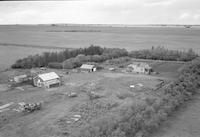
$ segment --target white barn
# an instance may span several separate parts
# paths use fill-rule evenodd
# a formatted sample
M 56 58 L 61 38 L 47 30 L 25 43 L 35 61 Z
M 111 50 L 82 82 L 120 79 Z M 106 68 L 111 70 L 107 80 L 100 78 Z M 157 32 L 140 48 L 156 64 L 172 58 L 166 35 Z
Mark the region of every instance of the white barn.
M 47 88 L 56 87 L 61 85 L 61 79 L 59 75 L 58 75 L 54 72 L 48 72 L 50 73 L 39 74 L 35 77 L 33 79 L 33 84 L 38 87 L 42 87 Z
M 96 69 L 95 65 L 83 64 L 80 68 L 81 71 L 86 72 L 91 72 L 96 71 L 97 67 Z

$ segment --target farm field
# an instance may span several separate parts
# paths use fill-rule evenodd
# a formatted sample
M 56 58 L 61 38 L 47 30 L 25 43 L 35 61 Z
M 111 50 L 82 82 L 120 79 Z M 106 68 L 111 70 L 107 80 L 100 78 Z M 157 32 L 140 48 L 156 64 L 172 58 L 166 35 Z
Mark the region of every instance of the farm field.
M 132 50 L 151 48 L 151 46 L 164 46 L 170 49 L 186 50 L 192 48 L 198 53 L 200 53 L 199 41 L 200 29 L 196 28 L 187 29 L 179 27 L 175 28 L 165 27 L 133 27 L 129 28 L 111 27 L 73 26 L 37 26 L 25 25 L 19 26 L 0 26 L 0 70 L 2 70 L 0 73 L 0 108 L 6 104 L 12 104 L 10 108 L 4 111 L 0 109 L 0 137 L 33 137 L 37 136 L 46 137 L 61 137 L 73 135 L 81 128 L 104 115 L 118 113 L 123 106 L 127 106 L 131 103 L 142 104 L 146 97 L 154 97 L 159 98 L 160 96 L 157 89 L 162 82 L 167 85 L 178 77 L 178 75 L 185 63 L 183 62 L 135 59 L 130 57 L 128 61 L 123 61 L 123 57 L 97 64 L 105 69 L 92 73 L 78 73 L 71 70 L 66 70 L 48 69 L 43 71 L 54 71 L 61 75 L 64 83 L 61 87 L 49 89 L 38 88 L 31 85 L 24 85 L 13 89 L 8 86 L 8 81 L 9 77 L 29 71 L 30 70 L 15 70 L 9 69 L 2 71 L 7 68 L 18 59 L 35 54 L 40 54 L 46 51 L 59 51 L 65 48 L 70 48 L 87 47 L 92 44 L 108 47 L 117 47 Z M 198 112 L 191 108 L 194 113 L 190 118 L 189 112 L 184 113 L 171 128 L 164 125 L 162 129 L 155 137 L 159 136 L 163 137 L 188 135 L 184 137 L 196 137 L 199 135 L 198 128 L 199 121 L 194 121 L 198 116 Z M 137 61 L 140 62 L 147 62 L 153 69 L 156 73 L 150 75 L 146 75 L 123 72 L 127 65 Z M 29 103 L 42 102 L 42 110 L 31 113 L 23 113 L 17 111 L 20 102 L 25 102 Z M 71 98 L 67 96 L 72 92 L 76 93 L 77 97 Z M 90 99 L 93 92 L 99 96 L 95 99 Z M 194 128 L 186 131 L 184 130 L 193 124 Z M 112 67 L 118 69 L 115 71 L 107 71 Z M 183 119 L 191 119 L 190 123 Z M 79 119 L 74 119 L 74 116 L 78 116 Z M 65 71 L 70 71 L 69 75 Z M 172 130 L 177 128 L 178 131 Z
M 72 48 L 86 47 L 92 44 L 108 47 L 123 48 L 130 50 L 145 49 L 150 48 L 153 46 L 164 46 L 170 49 L 186 50 L 192 48 L 196 51 L 200 52 L 199 42 L 200 42 L 199 38 L 200 34 L 200 28 L 196 27 L 189 29 L 178 27 L 172 27 L 174 28 L 168 27 L 106 27 L 84 26 L 64 26 L 36 25 L 12 25 L 10 26 L 0 26 L 0 43 L 23 44 L 29 45 L 46 46 Z
M 25 85 L 20 88 L 10 89 L 6 88 L 5 82 L 1 81 L 0 102 L 0 106 L 11 102 L 15 102 L 9 110 L 0 113 L 0 136 L 5 137 L 32 137 L 39 136 L 44 137 L 55 136 L 64 137 L 76 133 L 77 130 L 91 121 L 103 115 L 117 111 L 119 111 L 118 109 L 130 102 L 140 103 L 145 97 L 159 94 L 154 91 L 161 80 L 168 82 L 166 83 L 173 81 L 173 77 L 169 78 L 164 76 L 136 74 L 116 72 L 111 72 L 107 70 L 103 70 L 92 73 L 74 73 L 66 74 L 66 72 L 62 70 L 57 70 L 49 69 L 45 71 L 54 71 L 63 77 L 63 86 L 56 88 L 46 89 L 34 87 L 30 85 Z M 24 113 L 13 111 L 18 107 L 17 103 L 22 102 L 27 102 L 31 103 L 43 101 L 41 110 L 30 113 Z M 100 96 L 98 99 L 91 100 L 88 94 L 91 90 Z M 1 72 L 0 75 L 5 77 L 7 75 L 14 73 L 16 74 L 18 70 L 8 70 L 10 71 Z M 66 94 L 71 92 L 76 92 L 78 96 L 70 99 Z M 75 115 L 79 115 L 82 117 L 76 122 L 71 118 Z M 130 88 L 130 85 L 135 85 L 135 88 Z M 178 70 L 173 70 L 173 73 Z
M 187 50 L 192 47 L 197 53 L 200 53 L 200 47 L 199 45 L 200 41 L 199 37 L 200 35 L 200 31 L 199 27 L 195 27 L 188 29 L 181 27 L 117 27 L 77 26 L 65 26 L 31 25 L 9 25 L 11 26 L 2 25 L 0 28 L 0 58 L 1 56 L 0 66 L 4 68 L 8 67 L 17 59 L 25 57 L 25 56 L 43 52 L 55 49 L 55 47 L 68 48 L 72 48 L 87 47 L 92 44 L 97 45 L 104 47 L 119 48 L 124 48 L 128 50 L 148 49 L 154 46 L 164 46 L 169 49 L 182 50 Z M 42 48 L 33 48 L 33 46 L 40 47 Z M 30 47 L 26 49 L 24 46 Z M 22 45 L 22 47 L 19 46 Z M 6 57 L 9 56 L 9 58 Z
M 40 54 L 44 52 L 59 51 L 62 49 L 54 49 L 38 48 L 29 47 L 25 48 L 27 47 L 11 46 L 0 46 L 0 71 L 10 67 L 13 63 L 15 63 L 16 60 L 21 58 L 26 57 L 30 55 Z

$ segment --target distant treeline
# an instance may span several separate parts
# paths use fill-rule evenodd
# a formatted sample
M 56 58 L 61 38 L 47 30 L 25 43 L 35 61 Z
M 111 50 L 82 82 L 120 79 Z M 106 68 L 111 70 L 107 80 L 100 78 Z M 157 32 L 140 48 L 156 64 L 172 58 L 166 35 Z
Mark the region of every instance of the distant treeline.
M 102 32 L 99 30 L 48 30 L 45 32 Z
M 160 124 L 174 111 L 182 104 L 186 101 L 192 98 L 192 95 L 195 95 L 198 91 L 200 87 L 200 58 L 196 58 L 196 59 L 188 63 L 183 70 L 180 75 L 178 79 L 167 86 L 160 89 L 156 92 L 160 95 L 149 95 L 139 104 L 135 103 L 135 101 L 128 103 L 125 105 L 120 106 L 119 111 L 114 111 L 103 115 L 103 116 L 92 121 L 83 127 L 72 136 L 75 137 L 149 137 L 149 134 L 155 131 L 159 128 Z
M 12 68 L 25 68 L 42 67 L 61 68 L 74 68 L 79 66 L 84 62 L 102 62 L 109 59 L 116 58 L 129 55 L 128 54 L 128 53 L 125 49 L 111 48 L 103 48 L 99 46 L 95 46 L 91 45 L 90 47 L 86 48 L 82 48 L 71 50 L 66 49 L 66 50 L 59 52 L 45 52 L 41 55 L 38 54 L 33 56 L 29 56 L 25 58 L 17 60 L 12 66 Z
M 147 49 L 135 51 L 131 51 L 129 54 L 130 57 L 142 59 L 148 59 L 159 60 L 176 61 L 190 61 L 197 57 L 198 55 L 191 49 L 189 49 L 189 50 L 185 52 L 183 51 L 173 50 L 169 50 L 163 47 L 159 46 L 160 47 L 152 47 L 151 49 Z
M 20 47 L 31 48 L 44 49 L 62 49 L 60 50 L 65 49 L 67 49 L 63 47 L 59 47 L 53 46 L 55 47 L 51 46 L 48 46 L 34 45 L 21 44 L 11 43 L 1 43 L 0 41 L 0 46 L 13 46 Z
M 158 47 L 149 49 L 134 51 L 128 52 L 128 51 L 124 49 L 114 48 L 103 48 L 99 46 L 97 46 L 91 45 L 90 47 L 86 48 L 82 48 L 71 50 L 67 49 L 63 51 L 57 52 L 45 52 L 41 55 L 38 54 L 36 55 L 29 56 L 25 58 L 17 60 L 12 66 L 12 68 L 25 68 L 42 67 L 59 68 L 57 69 L 64 68 L 69 69 L 78 67 L 85 62 L 101 62 L 105 61 L 109 59 L 127 56 L 135 58 L 144 59 L 162 60 L 173 61 L 190 61 L 197 57 L 198 55 L 191 49 L 186 52 L 184 52 L 176 50 L 169 50 L 163 47 Z

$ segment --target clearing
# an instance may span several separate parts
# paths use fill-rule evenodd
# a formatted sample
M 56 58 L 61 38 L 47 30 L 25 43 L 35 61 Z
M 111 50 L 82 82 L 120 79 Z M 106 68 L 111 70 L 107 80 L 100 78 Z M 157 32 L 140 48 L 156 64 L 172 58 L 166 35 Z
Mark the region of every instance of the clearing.
M 48 69 L 47 71 L 54 71 L 61 75 L 64 81 L 62 86 L 57 88 L 47 89 L 39 88 L 28 85 L 20 86 L 20 88 L 9 89 L 6 85 L 6 80 L 11 74 L 15 74 L 19 71 L 20 73 L 27 70 L 10 70 L 0 73 L 3 78 L 1 78 L 1 85 L 2 89 L 0 91 L 0 107 L 10 102 L 14 102 L 11 107 L 0 113 L 0 137 L 37 137 L 35 136 L 44 137 L 58 137 L 67 136 L 74 133 L 83 126 L 87 124 L 91 121 L 107 113 L 112 112 L 119 108 L 121 106 L 133 100 L 138 103 L 146 97 L 151 95 L 156 94 L 155 90 L 162 80 L 166 82 L 166 84 L 174 79 L 173 77 L 167 77 L 163 75 L 166 73 L 155 75 L 148 75 L 117 72 L 112 72 L 107 70 L 103 70 L 91 73 L 79 73 L 71 72 L 67 75 L 65 70 L 60 70 Z M 21 102 L 33 103 L 36 102 L 43 102 L 41 110 L 30 113 L 25 113 L 14 111 L 20 106 L 17 104 Z M 78 97 L 68 97 L 67 94 L 75 91 Z M 179 70 L 171 70 L 171 73 L 175 73 Z M 176 69 L 180 68 L 174 67 Z M 129 86 L 132 85 L 132 88 Z

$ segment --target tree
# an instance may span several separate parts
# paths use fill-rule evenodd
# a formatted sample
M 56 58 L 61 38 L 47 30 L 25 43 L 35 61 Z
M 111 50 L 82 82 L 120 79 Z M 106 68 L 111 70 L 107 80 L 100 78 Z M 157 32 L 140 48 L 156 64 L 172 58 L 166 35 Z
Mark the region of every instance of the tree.
M 118 128 L 112 132 L 111 137 L 126 137 L 126 136 L 125 132 L 122 131 Z

